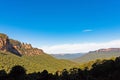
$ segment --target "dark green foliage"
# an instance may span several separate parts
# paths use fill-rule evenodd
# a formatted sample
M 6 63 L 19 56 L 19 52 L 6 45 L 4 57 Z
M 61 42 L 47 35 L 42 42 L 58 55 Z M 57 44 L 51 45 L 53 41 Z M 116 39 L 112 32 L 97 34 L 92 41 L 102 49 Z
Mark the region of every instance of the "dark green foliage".
M 74 67 L 74 66 L 78 66 L 77 64 L 70 61 L 64 60 L 59 60 L 52 57 L 46 54 L 37 55 L 31 56 L 27 56 L 25 55 L 21 57 L 15 55 L 8 52 L 4 53 L 0 53 L 0 70 L 3 69 L 8 72 L 10 72 L 10 70 L 13 66 L 18 65 L 20 65 L 26 68 L 27 69 L 27 73 L 29 73 L 41 71 L 45 69 L 52 73 L 58 70 L 60 70 L 60 71 L 65 68 L 69 68 L 67 69 Z
M 101 62 L 97 62 L 93 64 L 91 69 L 88 69 L 87 67 L 83 70 L 82 70 L 78 68 L 72 68 L 68 70 L 69 69 L 65 69 L 63 70 L 58 72 L 57 70 L 56 74 L 52 74 L 47 71 L 48 70 L 43 70 L 42 72 L 38 72 L 27 74 L 26 73 L 25 69 L 21 66 L 15 66 L 11 69 L 10 73 L 7 74 L 4 70 L 0 71 L 0 80 L 120 80 L 120 57 L 118 57 L 114 60 L 104 60 Z
M 33 56 L 27 56 L 25 55 L 21 57 L 19 57 L 8 52 L 4 53 L 5 52 L 1 52 L 0 55 L 0 80 L 120 80 L 120 57 L 114 58 L 116 59 L 104 60 L 100 60 L 92 61 L 82 66 L 84 67 L 83 69 L 77 68 L 71 68 L 77 66 L 79 66 L 78 65 L 72 62 L 65 60 L 59 60 L 52 57 L 46 54 L 44 54 Z M 55 73 L 53 75 L 53 72 L 57 72 Z M 88 67 L 91 66 L 91 68 Z
M 7 78 L 7 74 L 5 70 L 0 70 L 0 80 L 7 80 L 8 76 Z
M 18 65 L 19 66 L 14 66 L 11 70 L 9 74 L 9 78 L 13 80 L 25 80 L 26 74 L 26 70 L 22 67 Z

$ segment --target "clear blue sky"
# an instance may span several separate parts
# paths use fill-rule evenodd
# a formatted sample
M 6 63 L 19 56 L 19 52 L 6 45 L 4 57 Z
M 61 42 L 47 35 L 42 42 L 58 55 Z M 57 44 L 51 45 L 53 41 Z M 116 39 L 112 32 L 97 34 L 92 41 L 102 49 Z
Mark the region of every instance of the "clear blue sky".
M 47 45 L 67 44 L 72 43 L 94 42 L 102 42 L 120 39 L 120 0 L 0 0 L 0 32 L 2 33 L 6 33 L 10 37 L 21 41 L 24 42 L 30 43 L 37 47 Z

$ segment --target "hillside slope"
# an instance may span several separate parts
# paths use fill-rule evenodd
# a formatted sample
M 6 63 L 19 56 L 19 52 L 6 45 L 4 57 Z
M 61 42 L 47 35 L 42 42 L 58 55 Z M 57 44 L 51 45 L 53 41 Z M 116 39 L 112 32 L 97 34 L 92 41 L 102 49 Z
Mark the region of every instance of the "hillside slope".
M 9 39 L 9 37 L 5 34 L 0 33 L 0 70 L 5 69 L 5 71 L 9 72 L 12 67 L 16 65 L 20 65 L 26 68 L 28 73 L 41 71 L 45 69 L 49 71 L 50 72 L 54 72 L 58 70 L 61 70 L 65 68 L 71 68 L 77 65 L 76 63 L 70 61 L 64 60 L 59 60 L 45 53 L 44 52 L 42 49 L 34 48 L 31 44 L 23 43 L 22 43 L 19 41 L 11 39 Z
M 41 71 L 45 69 L 49 71 L 50 72 L 54 72 L 58 70 L 61 70 L 65 68 L 71 68 L 75 66 L 77 66 L 77 64 L 73 62 L 65 60 L 59 60 L 52 57 L 46 54 L 31 56 L 24 56 L 20 57 L 10 53 L 11 52 L 5 52 L 7 53 L 0 52 L 0 70 L 5 69 L 5 71 L 9 72 L 12 67 L 16 65 L 20 65 L 26 68 L 28 71 L 27 71 L 28 73 Z
M 100 49 L 95 51 L 91 51 L 88 53 L 78 58 L 73 59 L 72 61 L 80 63 L 83 63 L 91 61 L 98 59 L 105 59 L 113 57 L 119 57 L 120 55 L 120 48 L 109 48 L 107 49 Z

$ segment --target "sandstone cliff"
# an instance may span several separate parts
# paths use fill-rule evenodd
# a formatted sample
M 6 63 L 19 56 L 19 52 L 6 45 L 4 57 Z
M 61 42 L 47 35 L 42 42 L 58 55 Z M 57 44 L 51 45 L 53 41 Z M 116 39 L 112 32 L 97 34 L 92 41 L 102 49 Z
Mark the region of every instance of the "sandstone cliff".
M 44 53 L 42 49 L 34 48 L 30 45 L 32 44 L 22 43 L 16 40 L 10 39 L 9 39 L 7 35 L 0 33 L 0 51 L 4 51 L 5 52 L 6 51 L 11 52 L 17 55 L 21 55 L 19 56 L 24 55 L 39 55 Z
M 91 51 L 88 53 L 99 52 L 97 53 L 106 52 L 120 52 L 120 48 L 109 48 L 105 49 L 100 49 L 95 51 Z

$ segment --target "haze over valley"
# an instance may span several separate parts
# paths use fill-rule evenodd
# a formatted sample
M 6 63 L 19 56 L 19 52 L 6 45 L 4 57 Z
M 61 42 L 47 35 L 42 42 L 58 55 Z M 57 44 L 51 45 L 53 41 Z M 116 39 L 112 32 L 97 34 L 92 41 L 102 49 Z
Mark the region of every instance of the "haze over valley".
M 0 0 L 0 80 L 120 80 L 120 23 L 120 1 L 118 0 L 61 0 Z

